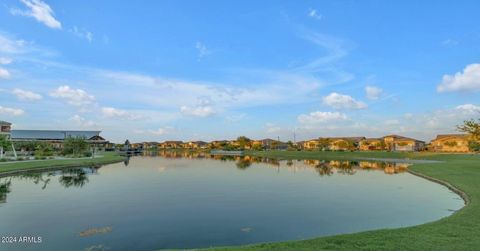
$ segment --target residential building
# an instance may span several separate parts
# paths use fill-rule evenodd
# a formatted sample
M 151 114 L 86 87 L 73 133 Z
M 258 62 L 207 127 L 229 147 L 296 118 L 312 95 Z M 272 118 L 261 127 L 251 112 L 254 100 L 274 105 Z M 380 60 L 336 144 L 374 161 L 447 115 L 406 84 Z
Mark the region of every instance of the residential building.
M 164 149 L 176 149 L 183 148 L 183 142 L 181 141 L 166 141 L 164 142 L 159 144 L 158 147 Z
M 184 148 L 189 149 L 204 149 L 208 147 L 208 143 L 203 141 L 191 141 L 184 144 Z
M 70 137 L 78 138 L 82 138 L 86 139 L 89 144 L 94 145 L 99 148 L 104 148 L 109 142 L 100 136 L 101 131 L 79 131 L 57 130 L 11 130 L 11 141 L 39 141 L 48 142 L 52 144 L 55 148 L 62 148 L 64 140 Z
M 4 135 L 5 136 L 8 138 L 10 138 L 11 130 L 11 123 L 5 121 L 1 121 L 0 119 L 0 136 Z
M 421 151 L 425 149 L 425 142 L 420 140 L 415 139 L 397 135 L 386 135 L 388 136 L 383 137 L 384 142 L 387 150 L 392 151 Z
M 310 139 L 312 140 L 307 140 L 302 142 L 303 149 L 308 150 L 314 150 L 319 149 L 319 145 L 320 143 L 318 139 Z
M 364 151 L 370 151 L 381 150 L 385 150 L 385 143 L 383 138 L 368 138 L 361 140 L 359 143 L 359 150 Z
M 229 141 L 225 140 L 216 140 L 218 141 L 213 141 L 208 144 L 208 147 L 214 149 L 219 149 L 224 147 L 229 144 Z
M 362 136 L 360 137 L 340 137 L 328 138 L 329 140 L 329 149 L 332 150 L 336 151 L 341 150 L 345 151 L 348 150 L 357 150 L 358 148 L 359 142 L 360 142 L 366 138 Z
M 443 135 L 437 135 L 436 139 L 432 140 L 431 142 L 431 146 L 433 151 L 442 152 L 468 152 L 470 151 L 469 146 L 469 136 L 466 134 L 445 134 Z

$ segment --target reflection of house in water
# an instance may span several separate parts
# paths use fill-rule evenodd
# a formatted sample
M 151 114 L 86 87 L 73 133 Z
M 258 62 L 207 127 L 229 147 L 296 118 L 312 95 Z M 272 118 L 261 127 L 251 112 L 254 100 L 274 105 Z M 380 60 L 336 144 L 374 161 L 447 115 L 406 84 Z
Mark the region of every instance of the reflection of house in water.
M 385 165 L 385 163 L 383 162 L 378 162 L 364 161 L 360 161 L 359 163 L 359 167 L 363 169 L 384 169 Z
M 408 169 L 408 164 L 404 163 L 386 163 L 386 165 L 384 169 L 384 172 L 387 174 L 394 174 L 406 172 Z

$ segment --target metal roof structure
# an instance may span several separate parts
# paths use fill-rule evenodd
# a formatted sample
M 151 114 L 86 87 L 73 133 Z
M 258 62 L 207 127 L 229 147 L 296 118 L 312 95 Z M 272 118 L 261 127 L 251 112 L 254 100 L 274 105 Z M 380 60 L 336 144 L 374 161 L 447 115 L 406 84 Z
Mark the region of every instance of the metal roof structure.
M 99 135 L 101 131 L 80 131 L 58 130 L 11 130 L 11 136 L 12 140 L 63 140 L 69 137 L 79 137 L 87 139 L 90 139 L 94 137 Z

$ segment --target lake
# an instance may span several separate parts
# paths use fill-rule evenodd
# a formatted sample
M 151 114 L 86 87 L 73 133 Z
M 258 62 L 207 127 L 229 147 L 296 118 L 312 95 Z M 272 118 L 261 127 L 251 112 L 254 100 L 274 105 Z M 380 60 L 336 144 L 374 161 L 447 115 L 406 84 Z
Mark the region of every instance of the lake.
M 195 155 L 163 152 L 160 156 L 136 156 L 125 162 L 92 168 L 87 167 L 18 175 L 0 178 L 0 236 L 30 237 L 41 238 L 41 243 L 21 243 L 11 244 L 0 243 L 0 250 L 150 250 L 166 248 L 194 248 L 306 239 L 315 237 L 383 228 L 394 228 L 415 225 L 432 221 L 448 216 L 465 205 L 459 196 L 443 186 L 426 180 L 408 173 L 408 164 L 359 161 L 328 161 L 306 160 L 281 161 L 263 158 L 225 156 Z

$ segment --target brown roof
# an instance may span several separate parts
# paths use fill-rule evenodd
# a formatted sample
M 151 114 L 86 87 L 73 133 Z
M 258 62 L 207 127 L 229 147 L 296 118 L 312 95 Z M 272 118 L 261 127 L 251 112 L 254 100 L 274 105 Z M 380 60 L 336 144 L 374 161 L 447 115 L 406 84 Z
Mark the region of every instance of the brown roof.
M 363 140 L 371 141 L 378 140 L 382 140 L 382 138 L 366 138 Z
M 388 136 L 384 136 L 383 138 L 390 137 L 392 137 L 397 140 L 409 140 L 419 142 L 425 142 L 423 141 L 412 138 L 402 136 L 398 135 L 386 135 Z
M 439 136 L 438 134 L 435 140 L 437 140 L 445 138 L 455 137 L 464 138 L 468 137 L 468 135 L 466 134 L 440 134 Z
M 326 139 L 337 140 L 344 140 L 358 142 L 366 138 L 362 136 L 358 137 L 359 136 L 355 137 L 331 137 Z
M 166 141 L 163 143 L 168 144 L 181 144 L 184 142 L 180 141 Z

